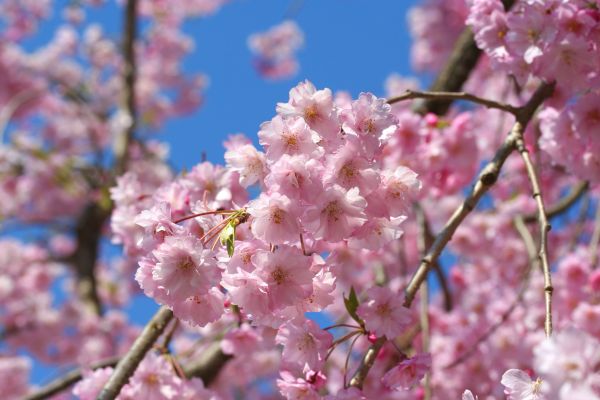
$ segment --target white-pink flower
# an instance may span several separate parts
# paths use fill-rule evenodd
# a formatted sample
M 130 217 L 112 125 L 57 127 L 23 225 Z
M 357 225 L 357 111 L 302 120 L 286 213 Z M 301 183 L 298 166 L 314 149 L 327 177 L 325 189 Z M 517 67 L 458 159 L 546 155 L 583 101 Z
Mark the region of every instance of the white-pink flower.
M 382 379 L 382 383 L 387 387 L 394 390 L 407 390 L 419 383 L 431 367 L 431 355 L 427 353 L 421 353 L 403 361 L 394 367 L 385 374 Z
M 332 93 L 330 89 L 316 90 L 315 86 L 310 82 L 306 80 L 290 90 L 288 103 L 277 103 L 277 113 L 285 117 L 302 117 L 310 127 L 318 133 L 323 141 L 323 143 L 328 149 L 339 145 L 341 139 L 340 130 L 340 125 L 337 114 L 334 107 Z
M 220 275 L 213 252 L 204 248 L 199 239 L 191 236 L 170 236 L 152 253 L 157 261 L 152 268 L 152 279 L 161 287 L 165 289 L 167 295 L 171 302 L 184 300 L 191 296 L 205 294 L 216 284 Z
M 300 154 L 311 155 L 317 148 L 316 142 L 319 138 L 317 134 L 307 125 L 303 118 L 295 117 L 284 119 L 278 115 L 270 121 L 263 123 L 258 134 L 261 143 L 266 149 L 267 158 L 273 160 L 277 160 L 284 154 L 295 155 Z
M 243 187 L 247 187 L 256 183 L 261 182 L 266 174 L 265 157 L 264 153 L 260 152 L 251 144 L 246 144 L 227 151 L 224 156 L 227 165 L 231 170 L 239 173 L 240 177 L 240 183 Z
M 376 286 L 369 289 L 366 294 L 367 300 L 358 306 L 357 313 L 364 321 L 367 329 L 378 336 L 385 336 L 390 340 L 401 334 L 410 324 L 412 320 L 411 314 L 409 310 L 402 306 L 403 302 L 403 296 L 396 293 L 389 288 Z
M 287 306 L 292 305 L 308 296 L 312 291 L 312 281 L 314 274 L 310 271 L 311 262 L 311 258 L 303 255 L 301 251 L 295 247 L 280 245 L 273 253 L 266 251 L 257 252 L 253 257 L 253 261 L 257 267 L 257 274 L 268 286 L 269 303 L 272 309 L 279 309 Z
M 276 342 L 283 345 L 283 360 L 286 362 L 296 364 L 303 368 L 306 364 L 311 370 L 316 371 L 320 370 L 324 363 L 328 351 L 333 341 L 333 337 L 330 333 L 319 328 L 317 324 L 312 320 L 298 321 L 293 320 L 281 326 L 276 337 Z
M 301 232 L 298 225 L 298 218 L 295 211 L 295 205 L 285 196 L 276 192 L 269 195 L 262 195 L 248 206 L 248 212 L 253 216 L 252 225 L 252 231 L 256 237 L 268 243 L 279 244 L 291 241 L 298 241 Z
M 224 314 L 224 296 L 218 288 L 212 287 L 208 293 L 195 295 L 189 297 L 183 301 L 176 302 L 172 305 L 172 309 L 175 316 L 193 326 L 204 326 L 219 319 Z
M 311 231 L 315 238 L 334 243 L 349 238 L 354 229 L 362 225 L 366 220 L 364 209 L 366 205 L 365 199 L 359 195 L 359 189 L 355 187 L 347 191 L 337 185 L 330 187 L 317 198 L 315 202 L 316 205 L 308 209 L 305 214 L 303 221 L 307 229 Z
M 534 382 L 526 372 L 518 369 L 508 369 L 503 375 L 501 381 L 502 385 L 505 386 L 505 393 L 507 396 L 507 400 L 542 400 L 546 398 L 542 391 L 542 385 L 543 381 L 538 377 Z

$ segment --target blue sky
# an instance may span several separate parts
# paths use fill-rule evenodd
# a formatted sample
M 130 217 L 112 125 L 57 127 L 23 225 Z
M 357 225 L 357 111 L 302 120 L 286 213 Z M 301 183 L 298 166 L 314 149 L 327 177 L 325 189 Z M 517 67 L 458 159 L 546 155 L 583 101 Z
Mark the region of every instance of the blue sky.
M 319 88 L 328 87 L 334 90 L 346 90 L 356 95 L 362 91 L 369 91 L 382 95 L 384 81 L 391 72 L 410 75 L 409 54 L 410 41 L 406 24 L 406 10 L 416 1 L 318 0 L 305 0 L 294 18 L 304 31 L 306 44 L 299 53 L 300 67 L 299 73 L 291 79 L 274 82 L 261 79 L 251 65 L 251 55 L 247 47 L 247 38 L 252 32 L 262 31 L 282 21 L 292 0 L 234 0 L 215 15 L 201 20 L 193 20 L 186 24 L 185 29 L 196 41 L 196 52 L 185 65 L 186 71 L 201 71 L 209 75 L 210 85 L 206 93 L 206 103 L 200 111 L 188 117 L 172 121 L 166 125 L 164 138 L 172 145 L 172 158 L 175 165 L 189 167 L 199 161 L 201 151 L 206 151 L 209 161 L 222 162 L 222 141 L 229 133 L 242 132 L 255 140 L 260 122 L 272 119 L 277 101 L 287 101 L 289 89 L 302 80 L 309 79 Z
M 344 90 L 355 96 L 366 90 L 382 96 L 385 79 L 394 72 L 407 76 L 413 75 L 410 65 L 410 43 L 406 20 L 406 11 L 418 1 L 410 0 L 233 0 L 214 15 L 205 18 L 189 20 L 183 30 L 195 40 L 195 51 L 185 59 L 184 70 L 187 74 L 201 72 L 209 78 L 210 84 L 205 92 L 205 102 L 201 109 L 189 116 L 169 121 L 157 137 L 170 144 L 172 164 L 179 168 L 190 168 L 200 161 L 203 152 L 209 161 L 223 163 L 222 141 L 231 133 L 243 132 L 256 142 L 256 134 L 261 123 L 273 117 L 276 103 L 287 100 L 289 90 L 301 80 L 309 79 L 319 88 L 328 87 L 335 91 Z M 297 11 L 293 17 L 305 33 L 305 46 L 299 53 L 300 70 L 297 75 L 289 79 L 275 82 L 265 80 L 258 76 L 251 63 L 252 56 L 247 47 L 247 39 L 250 34 L 265 30 L 283 21 L 291 5 L 298 6 Z M 110 37 L 119 38 L 123 11 L 113 0 L 109 0 L 106 5 L 88 13 L 88 21 L 99 23 Z M 68 0 L 57 0 L 53 17 L 41 26 L 40 34 L 26 42 L 26 47 L 33 49 L 47 43 L 61 20 L 59 11 Z M 155 306 L 149 298 L 137 298 L 129 308 L 133 321 L 143 325 L 154 312 Z M 55 369 L 36 364 L 32 376 L 33 383 L 43 384 L 57 374 Z

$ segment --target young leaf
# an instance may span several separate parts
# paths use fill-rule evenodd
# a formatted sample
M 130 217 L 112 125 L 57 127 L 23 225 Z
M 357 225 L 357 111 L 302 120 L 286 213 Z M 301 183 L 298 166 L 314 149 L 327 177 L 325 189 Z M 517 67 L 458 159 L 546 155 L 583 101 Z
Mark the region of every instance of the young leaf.
M 221 244 L 226 246 L 228 254 L 231 257 L 234 251 L 235 232 L 235 228 L 232 223 L 228 223 L 225 228 L 221 231 L 220 236 L 220 240 Z
M 356 312 L 359 305 L 359 302 L 355 291 L 352 286 L 348 298 L 344 297 L 344 303 L 347 310 L 350 316 L 357 322 L 362 326 L 364 325 L 364 321 L 358 316 Z

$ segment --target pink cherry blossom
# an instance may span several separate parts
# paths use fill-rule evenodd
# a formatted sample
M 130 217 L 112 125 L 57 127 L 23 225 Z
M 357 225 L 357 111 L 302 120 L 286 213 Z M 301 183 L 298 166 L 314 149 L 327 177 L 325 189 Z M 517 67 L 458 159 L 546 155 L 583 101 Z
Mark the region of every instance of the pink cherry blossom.
M 510 369 L 503 374 L 501 382 L 505 387 L 505 393 L 509 400 L 541 400 L 546 398 L 542 391 L 543 389 L 543 381 L 539 378 L 533 381 L 527 373 L 521 370 L 515 369 Z
M 348 110 L 346 116 L 343 126 L 344 131 L 352 133 L 359 136 L 364 144 L 367 157 L 371 157 L 380 149 L 380 140 L 385 131 L 393 129 L 396 119 L 391 112 L 391 106 L 386 103 L 385 99 L 377 98 L 371 94 L 365 93 L 361 93 L 357 100 L 352 103 L 352 111 Z
M 277 385 L 282 395 L 289 400 L 319 400 L 320 396 L 317 391 L 312 385 L 301 378 L 295 378 L 288 372 L 281 372 L 281 379 L 277 379 Z
M 253 257 L 253 262 L 257 267 L 257 272 L 261 279 L 266 283 L 269 301 L 272 309 L 279 307 L 293 304 L 299 301 L 312 292 L 312 283 L 313 273 L 310 271 L 311 259 L 303 255 L 297 247 L 292 247 L 281 245 L 272 253 L 264 251 L 257 252 Z
M 300 82 L 295 88 L 290 90 L 290 98 L 288 103 L 278 103 L 276 112 L 284 117 L 302 117 L 312 129 L 319 133 L 324 146 L 331 148 L 337 147 L 341 142 L 341 136 L 340 131 L 341 125 L 334 110 L 332 93 L 330 89 L 316 90 L 315 86 L 308 81 Z
M 315 206 L 308 208 L 302 220 L 304 225 L 311 230 L 317 239 L 322 239 L 329 242 L 337 242 L 351 235 L 354 229 L 362 225 L 365 221 L 364 209 L 366 205 L 366 201 L 359 193 L 359 189 L 355 187 L 347 191 L 339 186 L 334 185 L 321 194 L 315 201 Z
M 208 293 L 192 295 L 182 301 L 174 302 L 172 307 L 174 315 L 178 318 L 192 325 L 204 326 L 219 319 L 224 314 L 224 296 L 218 288 L 212 287 Z
M 395 390 L 407 390 L 418 383 L 425 375 L 431 367 L 431 354 L 418 354 L 403 361 L 398 365 L 394 367 L 385 374 L 382 379 L 382 383 L 388 387 Z
M 190 236 L 170 236 L 153 252 L 156 262 L 152 268 L 152 278 L 159 286 L 164 288 L 168 299 L 172 301 L 178 301 L 186 299 L 191 296 L 206 293 L 218 278 L 219 274 L 216 265 L 216 261 L 211 251 L 205 248 L 198 239 Z
M 327 352 L 333 341 L 333 336 L 328 332 L 320 329 L 317 324 L 310 320 L 306 320 L 301 324 L 295 321 L 288 322 L 280 327 L 276 338 L 276 342 L 283 345 L 283 360 L 288 363 L 293 363 L 302 366 L 306 365 L 313 370 L 319 370 L 323 366 Z
M 240 177 L 239 183 L 244 187 L 246 187 L 261 182 L 265 174 L 265 158 L 264 154 L 256 150 L 254 146 L 247 144 L 248 145 L 243 145 L 233 150 L 228 150 L 225 154 L 225 159 L 231 170 L 239 173 Z
M 285 196 L 275 193 L 271 195 L 263 195 L 249 205 L 248 212 L 253 216 L 252 227 L 252 231 L 256 237 L 263 240 L 268 243 L 279 244 L 292 241 L 293 242 L 297 241 L 301 232 L 298 223 L 298 218 L 291 201 Z
M 260 142 L 266 149 L 266 156 L 271 159 L 276 160 L 280 158 L 283 154 L 288 154 L 292 155 L 299 154 L 311 155 L 317 148 L 315 141 L 319 140 L 318 135 L 310 129 L 303 118 L 293 117 L 284 119 L 280 116 L 275 116 L 272 120 L 262 124 L 258 135 Z
M 74 386 L 72 392 L 79 400 L 93 400 L 97 398 L 105 384 L 110 378 L 114 370 L 113 368 L 100 368 L 93 371 L 84 371 L 83 375 L 83 379 Z
M 367 329 L 379 336 L 385 336 L 391 340 L 402 333 L 412 323 L 411 312 L 402 306 L 403 300 L 401 295 L 395 293 L 389 289 L 375 286 L 369 289 L 366 294 L 367 300 L 358 306 L 357 314 L 365 321 Z
M 298 68 L 295 58 L 295 54 L 299 48 L 303 45 L 304 40 L 302 32 L 298 26 L 294 21 L 287 20 L 271 28 L 267 31 L 263 33 L 256 33 L 250 36 L 248 40 L 248 46 L 258 56 L 255 61 L 255 65 L 260 73 L 267 78 L 276 79 L 286 78 L 295 74 Z

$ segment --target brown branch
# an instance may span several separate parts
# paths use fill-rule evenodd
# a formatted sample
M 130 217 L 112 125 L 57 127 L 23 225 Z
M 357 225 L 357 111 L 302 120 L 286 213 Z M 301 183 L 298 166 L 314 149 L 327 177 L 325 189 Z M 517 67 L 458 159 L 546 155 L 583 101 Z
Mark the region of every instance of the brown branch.
M 216 343 L 215 345 L 211 346 L 202 354 L 200 358 L 191 362 L 183 368 L 186 377 L 190 379 L 194 377 L 201 378 L 205 385 L 209 387 L 225 364 L 232 356 L 223 354 L 220 350 L 220 344 Z M 67 389 L 82 379 L 83 379 L 83 371 L 107 367 L 115 367 L 122 357 L 113 357 L 92 364 L 87 368 L 78 368 L 58 378 L 47 385 L 26 396 L 23 400 L 42 400 L 47 399 Z
M 137 35 L 137 6 L 138 0 L 127 0 L 125 10 L 125 18 L 123 30 L 123 60 L 124 64 L 123 83 L 123 101 L 125 111 L 129 120 L 124 132 L 116 138 L 114 153 L 115 153 L 115 175 L 118 176 L 125 172 L 127 167 L 129 147 L 135 131 L 137 123 L 137 114 L 135 98 L 135 87 L 137 75 L 135 51 L 135 43 Z
M 80 299 L 86 308 L 97 315 L 102 315 L 102 305 L 98 295 L 96 278 L 94 272 L 98 256 L 100 242 L 102 234 L 102 229 L 110 214 L 110 210 L 106 210 L 96 203 L 90 203 L 84 210 L 78 219 L 75 228 L 75 233 L 77 240 L 77 246 L 74 252 L 68 259 L 73 267 L 77 276 L 77 291 Z
M 575 185 L 567 195 L 562 198 L 552 205 L 547 208 L 547 213 L 548 219 L 559 215 L 566 211 L 586 193 L 589 188 L 589 182 L 585 181 L 579 183 Z M 527 223 L 532 223 L 537 221 L 537 213 L 533 213 L 525 216 L 523 220 Z
M 480 173 L 478 179 L 468 195 L 463 202 L 452 215 L 442 230 L 437 236 L 408 285 L 406 289 L 404 306 L 409 308 L 419 288 L 425 279 L 433 264 L 438 258 L 458 227 L 470 212 L 474 209 L 481 198 L 496 181 L 503 165 L 508 156 L 517 148 L 517 141 L 523 137 L 524 129 L 535 111 L 544 100 L 551 95 L 554 85 L 542 84 L 527 103 L 516 112 L 517 119 L 511 131 L 491 161 L 487 163 Z
M 528 151 L 524 142 L 523 132 L 520 132 L 516 142 L 517 149 L 521 156 L 526 167 L 527 172 L 532 188 L 533 194 L 538 210 L 538 221 L 540 229 L 539 257 L 544 275 L 544 288 L 545 306 L 546 312 L 544 328 L 546 336 L 550 337 L 552 333 L 552 296 L 553 288 L 551 278 L 550 266 L 548 259 L 548 248 L 547 244 L 548 234 L 551 228 L 548 220 L 542 195 L 538 177 Z
M 165 335 L 162 343 L 161 348 L 164 352 L 169 352 L 169 346 L 172 339 L 175 333 L 179 326 L 179 319 L 175 318 L 172 323 L 170 328 Z
M 114 400 L 119 394 L 122 388 L 133 374 L 144 357 L 165 329 L 170 321 L 173 317 L 172 311 L 163 306 L 157 312 L 145 327 L 142 332 L 135 341 L 129 351 L 119 362 L 109 380 L 105 385 L 97 400 Z
M 488 99 L 483 98 L 469 93 L 463 92 L 426 91 L 418 91 L 408 90 L 403 94 L 386 100 L 388 104 L 394 104 L 403 101 L 413 99 L 447 100 L 463 100 L 486 106 L 486 107 L 505 111 L 511 114 L 516 114 L 518 110 L 518 107 Z
M 422 346 L 425 353 L 429 352 L 430 341 L 429 306 L 429 293 L 427 280 L 425 280 L 422 285 L 420 293 L 420 301 L 421 299 L 419 317 L 422 334 Z M 420 256 L 424 256 L 430 244 L 430 234 L 428 235 L 429 228 L 424 210 L 420 206 L 416 206 L 416 211 L 417 219 L 420 230 L 417 243 Z M 432 395 L 431 384 L 431 377 L 429 372 L 425 374 L 424 385 L 424 399 L 427 400 L 431 399 Z
M 4 137 L 6 129 L 11 119 L 21 106 L 43 93 L 39 91 L 32 89 L 25 89 L 12 97 L 4 106 L 0 112 L 0 144 L 4 143 Z
M 223 353 L 219 342 L 217 342 L 208 347 L 202 354 L 200 357 L 186 365 L 183 369 L 186 377 L 190 378 L 195 377 L 199 377 L 204 381 L 205 386 L 209 386 L 216 378 L 221 370 L 232 357 L 232 356 Z
M 502 314 L 499 320 L 488 328 L 484 334 L 478 338 L 474 344 L 464 353 L 452 362 L 444 367 L 444 369 L 450 369 L 455 367 L 465 361 L 473 355 L 481 344 L 487 340 L 498 328 L 506 322 L 517 307 L 522 301 L 525 293 L 529 285 L 531 271 L 537 268 L 535 266 L 539 261 L 536 252 L 535 244 L 533 239 L 525 224 L 524 220 L 521 216 L 517 216 L 513 222 L 516 229 L 521 236 L 528 254 L 529 260 L 527 268 L 525 270 L 522 285 L 517 295 L 508 308 Z
M 87 370 L 94 370 L 107 367 L 114 367 L 118 362 L 120 358 L 118 357 L 112 357 L 91 364 L 88 368 L 77 368 L 56 379 L 43 387 L 26 396 L 21 400 L 41 400 L 49 398 L 72 386 L 83 378 L 83 372 Z
M 596 209 L 594 228 L 592 236 L 590 241 L 589 248 L 591 268 L 593 269 L 597 268 L 599 246 L 600 242 L 600 202 L 599 202 Z
M 363 358 L 359 367 L 350 381 L 350 387 L 355 387 L 359 389 L 362 389 L 365 380 L 369 372 L 373 365 L 380 350 L 387 340 L 384 336 L 377 339 L 369 348 L 366 352 Z
M 522 128 L 521 124 L 516 123 L 511 132 L 493 158 L 483 169 L 479 175 L 478 179 L 468 196 L 450 218 L 442 230 L 436 237 L 432 245 L 423 259 L 419 267 L 411 279 L 406 289 L 404 307 L 410 307 L 418 289 L 426 278 L 428 273 L 434 262 L 436 261 L 458 227 L 469 213 L 474 209 L 480 199 L 496 181 L 498 177 L 503 164 L 508 157 L 515 149 L 516 139 L 518 133 Z
M 79 296 L 88 309 L 98 315 L 102 315 L 102 306 L 97 291 L 95 273 L 95 267 L 103 226 L 110 214 L 110 210 L 103 209 L 97 202 L 91 202 L 86 208 L 76 223 L 77 248 L 71 258 L 77 275 L 77 289 Z M 135 87 L 136 75 L 135 42 L 137 31 L 137 0 L 127 0 L 125 12 L 125 20 L 123 32 L 123 57 L 124 65 L 123 84 L 125 109 L 130 120 L 129 124 L 122 134 L 116 138 L 115 147 L 115 163 L 114 168 L 115 176 L 121 175 L 126 170 L 128 158 L 128 150 L 136 125 Z
M 424 255 L 427 249 L 432 245 L 434 238 L 425 213 L 423 209 L 417 203 L 417 218 L 422 230 L 422 234 L 419 242 L 421 255 Z M 446 277 L 442 268 L 437 259 L 433 264 L 432 267 L 442 291 L 444 303 L 444 310 L 448 312 L 452 310 L 453 306 L 453 299 Z
M 455 92 L 460 91 L 472 71 L 475 67 L 481 54 L 481 50 L 476 45 L 471 29 L 468 26 L 460 35 L 457 40 L 447 62 L 429 89 L 431 91 L 436 91 Z M 426 99 L 415 107 L 415 111 L 420 114 L 424 114 L 431 112 L 440 115 L 445 114 L 452 103 L 453 99 Z M 515 1 L 513 0 L 502 0 L 504 6 L 506 10 L 510 9 Z

